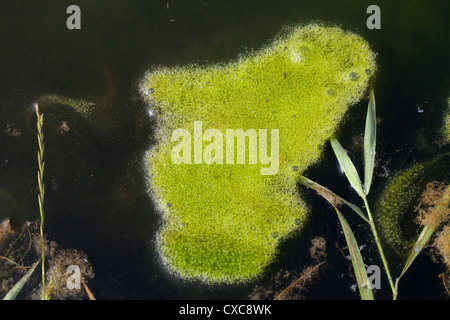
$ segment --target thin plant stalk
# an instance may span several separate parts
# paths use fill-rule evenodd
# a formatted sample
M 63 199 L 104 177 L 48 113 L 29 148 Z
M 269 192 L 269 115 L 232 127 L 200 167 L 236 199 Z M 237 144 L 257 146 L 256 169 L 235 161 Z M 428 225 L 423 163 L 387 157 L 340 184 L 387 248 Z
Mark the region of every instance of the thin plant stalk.
M 38 103 L 37 105 L 36 103 L 37 127 L 38 132 L 37 136 L 39 149 L 38 152 L 38 183 L 39 191 L 38 198 L 40 217 L 40 226 L 41 248 L 41 252 L 42 280 L 42 284 L 43 290 L 45 287 L 45 259 L 44 236 L 44 206 L 45 184 L 43 180 L 45 163 L 44 160 L 44 144 L 43 125 L 44 121 L 43 116 L 39 111 Z
M 383 248 L 382 248 L 381 244 L 375 224 L 366 198 L 365 196 L 363 199 L 369 219 L 369 222 L 368 222 L 375 240 L 380 256 L 384 266 L 385 270 L 393 295 L 394 299 L 396 296 L 396 287 L 394 284 L 387 261 L 385 257 Z
M 375 162 L 376 142 L 376 107 L 374 89 L 374 79 L 372 79 L 370 85 L 370 93 L 366 119 L 364 138 L 364 193 L 362 197 L 364 202 L 369 219 L 369 224 L 375 239 L 379 253 L 383 263 L 394 297 L 396 296 L 396 291 L 388 265 L 378 234 L 375 224 L 373 220 L 369 205 L 368 206 L 367 196 L 369 193 L 371 184 L 373 177 L 373 171 Z
M 361 198 L 364 202 L 366 208 L 368 220 L 365 220 L 369 225 L 374 236 L 376 244 L 388 278 L 393 293 L 395 296 L 395 288 L 386 259 L 378 235 L 375 224 L 373 220 L 372 216 L 365 192 L 362 185 L 361 180 L 353 163 L 342 146 L 337 139 L 331 137 L 330 141 L 334 152 L 347 178 L 351 185 Z

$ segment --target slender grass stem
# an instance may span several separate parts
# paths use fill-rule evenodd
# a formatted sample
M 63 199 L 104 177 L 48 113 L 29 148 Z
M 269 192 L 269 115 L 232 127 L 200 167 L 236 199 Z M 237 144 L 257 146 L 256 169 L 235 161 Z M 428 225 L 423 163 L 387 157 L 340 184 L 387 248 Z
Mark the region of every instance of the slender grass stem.
M 369 225 L 373 234 L 378 250 L 384 266 L 385 271 L 387 275 L 390 286 L 393 293 L 394 298 L 395 300 L 396 294 L 396 287 L 394 284 L 390 271 L 387 261 L 385 257 L 384 253 L 378 234 L 374 221 L 372 217 L 371 211 L 366 197 L 363 198 L 363 199 L 369 219 Z
M 39 111 L 38 103 L 36 104 L 37 126 L 38 134 L 37 136 L 39 148 L 38 153 L 38 184 L 39 190 L 38 199 L 40 215 L 40 228 L 41 246 L 41 250 L 42 282 L 42 286 L 44 290 L 46 284 L 45 279 L 45 257 L 44 234 L 44 204 L 45 184 L 43 180 L 45 163 L 44 160 L 44 141 L 43 128 L 44 120 L 43 116 Z

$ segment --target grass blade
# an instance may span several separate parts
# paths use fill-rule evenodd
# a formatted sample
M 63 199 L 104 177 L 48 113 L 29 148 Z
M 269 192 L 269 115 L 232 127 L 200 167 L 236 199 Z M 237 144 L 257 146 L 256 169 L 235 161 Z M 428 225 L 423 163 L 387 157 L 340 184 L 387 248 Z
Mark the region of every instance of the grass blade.
M 373 84 L 371 84 L 370 89 L 370 95 L 367 113 L 365 129 L 364 142 L 364 187 L 366 196 L 369 193 L 373 176 L 373 172 L 375 159 L 376 137 L 376 120 L 375 99 L 373 87 Z
M 374 298 L 367 275 L 367 272 L 357 243 L 353 233 L 349 225 L 337 207 L 337 205 L 344 203 L 348 205 L 367 221 L 368 220 L 359 208 L 356 206 L 334 194 L 333 192 L 301 175 L 300 176 L 300 183 L 305 186 L 314 190 L 331 204 L 335 210 L 342 226 L 349 251 L 359 290 L 361 299 L 366 300 L 373 300 Z
M 396 281 L 395 288 L 395 294 L 394 298 L 396 298 L 398 287 L 398 283 L 401 277 L 403 276 L 426 245 L 439 226 L 443 218 L 445 210 L 449 207 L 450 203 L 450 186 L 448 186 L 445 191 L 441 199 L 437 202 L 435 207 L 431 210 L 434 210 L 435 219 L 433 219 L 433 223 L 427 224 L 424 226 L 418 238 L 415 243 L 411 252 L 403 268 L 401 273 Z
M 399 277 L 400 278 L 408 269 L 415 259 L 420 253 L 427 243 L 435 231 L 437 229 L 431 226 L 427 225 L 422 229 L 422 230 L 411 252 Z
M 20 292 L 25 284 L 28 280 L 36 268 L 40 261 L 37 261 L 30 269 L 9 291 L 3 299 L 4 300 L 14 300 Z
M 422 230 L 406 262 L 399 277 L 396 279 L 394 295 L 394 300 L 396 299 L 398 292 L 398 284 L 401 278 L 406 272 L 420 253 L 427 243 L 435 231 L 437 229 L 431 226 L 427 225 L 426 224 Z
M 306 187 L 310 188 L 314 190 L 332 204 L 338 204 L 343 203 L 350 207 L 354 211 L 362 218 L 367 222 L 369 222 L 368 218 L 359 207 L 335 194 L 331 191 L 319 184 L 301 175 L 299 182 Z
M 353 268 L 357 282 L 360 295 L 362 300 L 374 300 L 373 291 L 372 293 L 371 285 L 368 279 L 367 272 L 357 243 L 353 233 L 349 225 L 341 213 L 337 208 L 333 206 L 337 214 L 344 232 L 345 237 L 349 251 L 352 263 Z
M 330 141 L 335 154 L 348 180 L 352 186 L 361 198 L 365 199 L 365 194 L 362 187 L 361 181 L 358 174 L 356 169 L 353 163 L 347 154 L 345 150 L 341 145 L 337 139 L 331 137 Z

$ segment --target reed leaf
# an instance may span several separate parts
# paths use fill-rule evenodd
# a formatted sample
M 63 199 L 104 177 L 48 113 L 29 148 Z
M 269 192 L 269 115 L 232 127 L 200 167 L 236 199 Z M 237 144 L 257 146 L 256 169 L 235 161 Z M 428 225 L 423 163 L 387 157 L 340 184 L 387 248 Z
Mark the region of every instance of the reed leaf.
M 368 218 L 359 207 L 337 195 L 328 189 L 317 183 L 301 175 L 300 176 L 299 182 L 306 187 L 314 190 L 332 204 L 336 204 L 343 203 L 350 207 L 354 211 L 362 218 L 367 222 L 369 222 Z
M 395 286 L 395 291 L 394 298 L 396 298 L 398 289 L 398 283 L 401 278 L 406 272 L 423 249 L 426 245 L 432 236 L 438 228 L 443 218 L 445 210 L 449 207 L 450 203 L 450 186 L 448 186 L 445 191 L 442 197 L 437 201 L 436 206 L 431 210 L 435 211 L 433 213 L 436 217 L 433 221 L 433 223 L 427 224 L 424 226 L 416 241 L 406 262 L 399 276 L 396 281 Z
M 3 299 L 4 300 L 14 300 L 20 292 L 25 284 L 33 273 L 40 261 L 37 261 L 30 269 L 8 292 Z
M 343 230 L 351 258 L 352 264 L 357 281 L 359 292 L 362 300 L 372 300 L 374 299 L 370 284 L 367 276 L 367 272 L 357 243 L 353 233 L 348 223 L 337 207 L 340 203 L 345 203 L 363 218 L 364 220 L 369 221 L 368 219 L 357 206 L 338 196 L 326 188 L 315 182 L 301 175 L 299 182 L 303 185 L 314 190 L 328 201 L 332 205 L 336 212 Z
M 362 199 L 365 199 L 365 193 L 364 193 L 360 178 L 354 165 L 344 149 L 336 138 L 331 138 L 330 141 L 334 152 L 348 180 L 354 189 Z
M 435 232 L 436 228 L 432 226 L 427 225 L 425 226 L 424 226 L 418 238 L 415 243 L 411 252 L 399 277 L 399 278 L 402 277 L 411 265 L 415 259 L 420 253 L 425 246 L 426 245 L 433 234 Z
M 354 272 L 356 278 L 361 299 L 364 300 L 374 300 L 373 291 L 372 293 L 371 285 L 368 279 L 367 272 L 357 243 L 353 233 L 348 223 L 337 207 L 333 206 L 338 216 L 341 225 L 343 229 L 346 241 L 350 255 Z
M 398 293 L 398 284 L 400 280 L 409 268 L 425 246 L 435 231 L 437 229 L 433 227 L 426 224 L 423 229 L 415 243 L 411 252 L 399 276 L 396 280 L 394 294 L 394 301 L 397 297 Z
M 370 89 L 370 96 L 369 100 L 366 120 L 364 140 L 364 187 L 366 196 L 369 193 L 373 176 L 373 172 L 375 159 L 376 137 L 376 111 L 375 98 L 374 93 L 373 84 L 371 84 Z

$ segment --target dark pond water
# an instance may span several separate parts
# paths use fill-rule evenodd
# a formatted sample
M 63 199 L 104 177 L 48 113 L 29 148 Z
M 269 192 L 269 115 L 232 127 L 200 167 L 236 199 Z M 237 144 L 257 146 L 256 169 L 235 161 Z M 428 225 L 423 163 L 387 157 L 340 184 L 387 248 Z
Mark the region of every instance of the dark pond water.
M 247 299 L 256 285 L 270 287 L 270 277 L 280 270 L 300 272 L 304 267 L 310 238 L 317 235 L 326 237 L 328 242 L 329 267 L 304 295 L 307 299 L 359 299 L 358 293 L 352 290 L 353 280 L 348 272 L 349 262 L 343 258 L 335 243 L 341 248 L 345 246 L 335 214 L 322 201 L 311 194 L 311 203 L 316 209 L 305 236 L 292 239 L 283 246 L 280 259 L 259 282 L 237 287 L 212 287 L 181 283 L 167 275 L 158 263 L 153 240 L 160 223 L 147 193 L 142 168 L 142 156 L 152 143 L 153 122 L 147 116 L 147 109 L 138 92 L 138 82 L 149 67 L 159 65 L 206 64 L 234 59 L 240 53 L 263 46 L 285 26 L 316 20 L 338 25 L 362 35 L 378 54 L 379 71 L 376 81 L 377 110 L 380 121 L 378 128 L 378 150 L 381 160 L 373 191 L 380 190 L 386 181 L 381 175 L 385 169 L 393 172 L 414 161 L 426 158 L 430 151 L 450 94 L 449 23 L 450 3 L 446 1 L 323 1 L 319 0 L 257 1 L 172 1 L 121 1 L 117 0 L 77 1 L 0 1 L 0 173 L 1 219 L 10 218 L 14 226 L 39 218 L 36 197 L 36 139 L 34 101 L 44 95 L 60 95 L 93 103 L 95 111 L 86 119 L 69 107 L 49 108 L 45 111 L 46 171 L 46 233 L 62 247 L 84 250 L 97 273 L 89 286 L 99 299 Z M 424 255 L 405 277 L 399 299 L 446 299 L 445 291 L 438 276 L 444 270 Z M 348 197 L 353 198 L 342 176 L 337 173 L 337 165 L 328 147 L 323 161 L 309 172 L 309 176 Z M 340 136 L 342 144 L 351 145 L 353 137 L 363 132 L 366 106 L 365 102 L 355 107 L 344 123 Z M 68 30 L 66 9 L 71 3 L 81 7 L 82 30 Z M 368 30 L 366 8 L 375 3 L 381 8 L 381 30 Z M 389 294 L 380 293 L 378 298 L 389 298 Z M 356 160 L 362 162 L 361 154 L 355 153 Z

